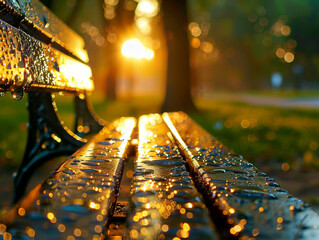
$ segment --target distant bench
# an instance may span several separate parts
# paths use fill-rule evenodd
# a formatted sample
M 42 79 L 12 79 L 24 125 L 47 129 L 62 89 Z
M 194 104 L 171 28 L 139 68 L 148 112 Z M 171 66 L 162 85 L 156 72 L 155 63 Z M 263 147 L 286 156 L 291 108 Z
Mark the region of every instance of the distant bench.
M 293 197 L 270 177 L 239 156 L 230 151 L 182 112 L 144 115 L 137 120 L 133 118 L 122 118 L 106 124 L 94 116 L 86 97 L 93 89 L 93 83 L 86 53 L 83 49 L 83 40 L 37 1 L 1 1 L 0 3 L 0 43 L 2 51 L 0 89 L 1 93 L 10 92 L 17 101 L 27 92 L 29 113 L 28 138 L 24 159 L 15 177 L 15 204 L 10 211 L 0 222 L 0 239 L 131 239 L 319 239 L 319 216 L 300 200 Z M 52 93 L 60 91 L 75 94 L 76 117 L 74 133 L 64 127 L 58 116 Z M 62 155 L 70 155 L 62 165 L 40 184 L 24 196 L 25 186 L 36 167 L 51 158 Z M 89 141 L 85 139 L 89 133 L 94 134 Z

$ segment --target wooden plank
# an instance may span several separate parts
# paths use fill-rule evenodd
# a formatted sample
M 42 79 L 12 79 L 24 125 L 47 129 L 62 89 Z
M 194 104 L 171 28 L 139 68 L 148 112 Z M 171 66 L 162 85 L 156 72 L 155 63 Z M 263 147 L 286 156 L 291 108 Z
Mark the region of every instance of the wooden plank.
M 94 87 L 93 84 L 92 75 L 90 67 L 66 55 L 39 41 L 20 30 L 0 20 L 0 47 L 3 53 L 0 57 L 0 92 L 10 91 L 19 96 L 25 91 L 35 91 L 39 90 L 46 91 L 58 91 L 62 90 L 69 91 L 92 91 Z
M 256 238 L 261 239 L 319 239 L 319 216 L 305 204 L 300 200 L 293 197 L 285 190 L 281 188 L 274 180 L 245 160 L 241 157 L 229 151 L 218 141 L 198 125 L 191 120 L 185 113 L 180 112 L 178 113 L 167 113 L 163 114 L 163 118 L 177 141 L 191 171 L 194 179 L 204 198 L 208 202 L 207 206 L 213 215 L 214 221 L 219 227 L 226 223 L 219 222 L 223 215 L 229 225 L 228 231 L 234 236 L 238 236 L 241 239 Z
M 139 134 L 138 155 L 136 160 L 135 171 L 132 184 L 130 201 L 131 205 L 128 222 L 129 232 L 130 239 L 183 239 L 187 238 L 196 239 L 219 239 L 215 233 L 206 209 L 201 201 L 200 196 L 196 190 L 188 172 L 185 166 L 185 162 L 182 157 L 176 145 L 169 138 L 169 131 L 159 114 L 141 116 L 139 123 Z
M 104 226 L 109 217 L 116 199 L 122 172 L 131 134 L 136 123 L 135 118 L 122 118 L 105 128 L 83 147 L 74 154 L 57 170 L 43 183 L 37 187 L 26 197 L 1 221 L 0 228 L 0 238 L 7 239 L 46 239 L 50 240 L 63 239 L 100 239 L 104 234 Z
M 84 41 L 77 33 L 67 26 L 64 22 L 59 19 L 46 7 L 38 0 L 0 0 L 0 7 L 1 11 L 0 13 L 1 19 L 7 20 L 9 24 L 22 29 L 38 39 L 45 42 L 47 44 L 52 43 L 53 45 L 60 46 L 84 62 L 88 63 L 88 56 L 84 46 L 85 45 Z

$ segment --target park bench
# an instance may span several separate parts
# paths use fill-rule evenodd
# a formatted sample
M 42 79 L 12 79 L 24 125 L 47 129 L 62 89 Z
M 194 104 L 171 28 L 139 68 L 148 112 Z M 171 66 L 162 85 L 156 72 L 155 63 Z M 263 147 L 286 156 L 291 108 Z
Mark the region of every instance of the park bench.
M 292 196 L 271 178 L 238 155 L 233 153 L 182 112 L 143 115 L 138 119 L 128 117 L 118 119 L 111 123 L 105 123 L 95 117 L 86 97 L 94 89 L 83 40 L 37 1 L 17 0 L 0 0 L 0 20 L 1 70 L 0 89 L 1 93 L 11 92 L 14 99 L 19 99 L 27 92 L 29 116 L 28 140 L 24 159 L 15 177 L 15 203 L 10 212 L 0 220 L 0 239 L 126 239 L 319 239 L 319 216 L 306 204 Z M 76 114 L 74 133 L 64 127 L 58 116 L 52 93 L 61 91 L 75 95 Z M 47 178 L 24 196 L 27 182 L 36 167 L 51 158 L 62 155 L 69 155 L 64 163 Z M 94 136 L 87 140 L 88 133 Z

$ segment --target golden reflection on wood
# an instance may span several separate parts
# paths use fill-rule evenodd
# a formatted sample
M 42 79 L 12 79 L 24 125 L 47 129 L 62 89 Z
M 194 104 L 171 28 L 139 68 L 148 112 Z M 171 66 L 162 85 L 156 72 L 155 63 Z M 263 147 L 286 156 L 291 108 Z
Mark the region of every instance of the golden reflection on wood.
M 0 58 L 1 62 L 0 67 L 0 92 L 9 91 L 16 94 L 22 94 L 26 91 L 35 91 L 39 89 L 50 91 L 57 91 L 61 90 L 70 91 L 91 91 L 94 89 L 91 70 L 90 67 L 68 56 L 37 40 L 20 30 L 0 20 L 0 46 L 6 54 L 3 54 Z
M 124 164 L 128 149 L 131 136 L 136 123 L 135 118 L 122 118 L 115 121 L 108 126 L 104 128 L 96 135 L 83 147 L 71 156 L 67 158 L 67 161 L 48 178 L 42 184 L 38 186 L 19 203 L 13 209 L 1 222 L 5 230 L 2 235 L 9 234 L 13 236 L 22 236 L 27 237 L 33 234 L 36 239 L 69 239 L 73 238 L 88 239 L 100 239 L 104 234 L 105 224 L 110 216 L 114 204 L 116 200 Z M 25 230 L 30 228 L 30 232 Z
M 218 227 L 223 229 L 233 236 L 245 239 L 257 237 L 279 239 L 293 239 L 296 237 L 303 239 L 314 239 L 318 238 L 319 234 L 318 228 L 319 216 L 305 204 L 301 200 L 294 198 L 285 190 L 281 188 L 278 183 L 267 175 L 259 170 L 252 164 L 247 161 L 241 156 L 229 151 L 226 147 L 193 121 L 184 112 L 177 112 L 173 113 L 164 113 L 163 117 L 175 138 L 183 154 L 186 158 L 187 164 L 195 180 L 195 184 L 207 202 L 207 206 L 212 213 L 213 220 Z

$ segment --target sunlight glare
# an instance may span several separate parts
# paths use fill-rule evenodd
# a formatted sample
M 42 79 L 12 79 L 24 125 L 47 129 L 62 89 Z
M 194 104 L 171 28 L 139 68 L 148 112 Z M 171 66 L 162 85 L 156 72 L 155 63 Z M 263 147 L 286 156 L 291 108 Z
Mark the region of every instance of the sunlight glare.
M 140 59 L 144 58 L 148 60 L 152 59 L 154 56 L 154 52 L 153 50 L 146 47 L 141 43 L 141 41 L 135 38 L 136 39 L 130 39 L 123 43 L 121 50 L 122 54 L 126 57 L 131 58 Z

